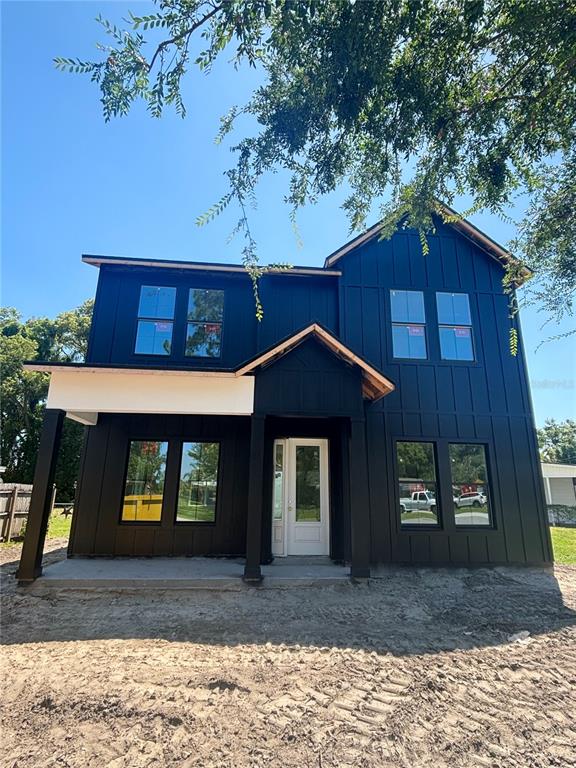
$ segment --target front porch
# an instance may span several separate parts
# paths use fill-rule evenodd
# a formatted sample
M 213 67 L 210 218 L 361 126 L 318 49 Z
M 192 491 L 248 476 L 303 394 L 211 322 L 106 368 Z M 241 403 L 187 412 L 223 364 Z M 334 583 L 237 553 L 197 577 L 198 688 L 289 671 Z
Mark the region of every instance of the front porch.
M 42 574 L 28 587 L 26 591 L 43 592 L 59 589 L 82 590 L 88 589 L 131 590 L 219 590 L 231 591 L 247 589 L 243 579 L 245 563 L 244 558 L 176 557 L 158 557 L 154 558 L 69 558 L 44 567 Z M 350 568 L 336 564 L 328 558 L 287 557 L 262 567 L 262 579 L 258 588 L 308 587 L 346 583 L 350 577 Z
M 82 581 L 84 572 L 93 580 L 114 578 L 115 584 L 149 579 L 164 584 L 172 578 L 161 570 L 167 566 L 178 582 L 236 579 L 236 567 L 247 583 L 259 584 L 262 579 L 326 578 L 326 566 L 318 573 L 307 570 L 319 566 L 293 561 L 278 565 L 284 555 L 330 555 L 333 561 L 351 563 L 350 571 L 337 577 L 369 578 L 371 546 L 366 437 L 366 407 L 392 390 L 394 385 L 321 328 L 313 324 L 233 372 L 227 372 L 50 365 L 52 376 L 37 463 L 27 532 L 17 579 L 24 584 L 42 576 L 42 554 L 49 512 L 49 501 L 65 414 L 87 425 L 69 548 L 70 563 L 59 565 L 48 575 Z M 197 565 L 198 574 L 188 568 L 193 559 L 206 557 L 243 558 L 225 565 Z M 271 573 L 266 564 L 279 555 Z M 135 557 L 135 566 L 121 559 Z

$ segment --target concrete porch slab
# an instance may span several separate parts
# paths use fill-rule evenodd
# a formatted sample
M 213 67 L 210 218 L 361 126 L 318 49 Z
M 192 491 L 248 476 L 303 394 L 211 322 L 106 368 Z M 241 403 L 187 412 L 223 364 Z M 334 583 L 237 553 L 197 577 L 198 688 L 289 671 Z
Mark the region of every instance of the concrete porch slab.
M 70 558 L 44 567 L 42 575 L 24 589 L 31 592 L 41 592 L 54 589 L 105 589 L 124 590 L 145 589 L 170 590 L 185 589 L 240 590 L 250 588 L 242 580 L 244 561 L 240 559 L 214 558 Z M 258 588 L 279 588 L 291 586 L 315 586 L 320 584 L 341 583 L 349 580 L 349 569 L 326 561 L 314 562 L 309 559 L 287 558 L 262 567 L 263 579 Z

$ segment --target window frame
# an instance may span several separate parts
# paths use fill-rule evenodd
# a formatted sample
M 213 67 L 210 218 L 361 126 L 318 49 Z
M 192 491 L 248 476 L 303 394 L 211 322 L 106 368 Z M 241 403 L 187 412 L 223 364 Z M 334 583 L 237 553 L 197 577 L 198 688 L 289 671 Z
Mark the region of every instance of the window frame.
M 393 486 L 388 497 L 389 503 L 393 504 L 396 511 L 393 517 L 396 534 L 400 540 L 407 535 L 411 536 L 420 532 L 425 535 L 466 537 L 472 533 L 492 539 L 502 534 L 502 510 L 499 485 L 494 485 L 498 478 L 498 471 L 492 460 L 492 443 L 485 438 L 475 438 L 443 437 L 428 434 L 421 437 L 405 436 L 396 434 L 388 445 L 392 456 L 393 476 Z M 399 478 L 397 458 L 397 446 L 399 442 L 433 443 L 435 452 L 436 468 L 438 481 L 436 498 L 439 523 L 435 525 L 417 524 L 418 525 L 401 524 L 399 498 Z M 490 525 L 469 526 L 456 525 L 453 506 L 452 477 L 450 465 L 449 444 L 480 445 L 484 447 L 490 503 Z
M 439 358 L 442 363 L 471 365 L 478 363 L 478 352 L 476 346 L 474 335 L 474 325 L 472 307 L 469 293 L 464 291 L 451 291 L 444 290 L 440 291 L 435 291 L 435 298 L 436 316 L 438 332 L 438 344 Z M 463 359 L 444 357 L 442 348 L 441 329 L 450 329 L 454 331 L 459 328 L 469 329 L 470 335 L 470 340 L 472 357 L 467 359 Z M 449 295 L 453 296 L 458 295 L 467 297 L 469 319 L 469 323 L 458 323 L 451 324 L 440 321 L 438 298 L 441 295 Z
M 187 286 L 186 291 L 186 305 L 184 325 L 184 350 L 183 352 L 185 360 L 193 359 L 204 360 L 221 360 L 224 347 L 224 333 L 226 302 L 226 289 L 220 288 L 197 286 Z M 220 343 L 218 356 L 213 356 L 197 354 L 191 354 L 187 352 L 188 328 L 190 324 L 211 324 L 220 326 Z M 218 292 L 222 294 L 222 313 L 221 320 L 217 321 L 205 320 L 189 320 L 189 314 L 190 298 L 192 291 L 207 291 Z
M 174 285 L 151 285 L 147 283 L 138 283 L 138 300 L 136 310 L 136 317 L 134 339 L 131 353 L 139 358 L 147 357 L 157 359 L 169 359 L 174 357 L 174 341 L 178 303 L 178 287 Z M 140 322 L 161 322 L 170 323 L 171 327 L 170 344 L 170 352 L 166 354 L 154 352 L 141 352 L 137 351 L 138 334 Z M 142 296 L 142 292 L 143 288 L 174 289 L 174 308 L 171 318 L 156 318 L 145 315 L 140 315 L 140 304 Z
M 415 362 L 422 361 L 430 361 L 430 352 L 429 337 L 427 329 L 426 310 L 426 296 L 423 290 L 411 288 L 390 288 L 388 293 L 390 324 L 391 358 L 394 360 L 402 360 Z M 394 327 L 407 328 L 411 326 L 418 327 L 423 329 L 424 342 L 425 346 L 425 357 L 415 357 L 396 355 L 394 349 Z M 417 293 L 421 295 L 424 314 L 424 322 L 397 321 L 393 319 L 392 300 L 392 292 L 405 293 Z
M 423 531 L 429 533 L 432 531 L 445 533 L 444 519 L 442 503 L 441 487 L 441 469 L 439 459 L 439 450 L 438 441 L 432 438 L 396 437 L 393 442 L 394 493 L 394 500 L 396 512 L 395 516 L 400 533 L 419 531 Z M 398 443 L 411 443 L 428 444 L 432 445 L 435 475 L 436 503 L 436 512 L 437 522 L 433 523 L 403 523 L 401 518 L 400 505 L 400 479 L 398 459 Z
M 178 470 L 176 478 L 176 485 L 174 497 L 175 503 L 172 519 L 174 527 L 187 526 L 215 526 L 218 522 L 221 479 L 222 451 L 222 439 L 197 439 L 183 438 L 178 440 L 178 460 L 177 464 Z M 178 520 L 178 501 L 181 482 L 181 476 L 183 449 L 185 443 L 201 443 L 214 444 L 218 445 L 218 457 L 217 472 L 216 493 L 214 505 L 214 519 L 209 521 L 187 520 Z
M 166 502 L 166 485 L 169 474 L 171 447 L 171 441 L 167 438 L 131 436 L 126 441 L 125 460 L 120 498 L 119 515 L 119 525 L 124 526 L 138 526 L 136 525 L 161 527 L 164 515 L 164 509 Z M 123 514 L 126 484 L 128 477 L 128 471 L 132 444 L 137 442 L 166 443 L 167 447 L 166 452 L 162 501 L 159 520 L 123 520 Z

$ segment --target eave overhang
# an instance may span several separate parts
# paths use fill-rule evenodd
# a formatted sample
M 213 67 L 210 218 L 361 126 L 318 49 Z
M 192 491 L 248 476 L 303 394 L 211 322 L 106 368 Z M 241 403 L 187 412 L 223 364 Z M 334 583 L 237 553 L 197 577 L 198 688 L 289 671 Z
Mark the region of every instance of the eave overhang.
M 166 375 L 164 374 L 179 375 L 195 378 L 195 377 L 236 378 L 233 369 L 193 369 L 181 367 L 160 367 L 124 365 L 95 364 L 85 363 L 61 363 L 38 361 L 40 362 L 31 361 L 24 363 L 24 369 L 28 371 L 50 373 L 65 371 L 76 371 L 87 374 Z
M 234 369 L 193 369 L 178 367 L 146 367 L 142 366 L 81 363 L 59 363 L 44 361 L 31 361 L 24 364 L 25 370 L 52 374 L 46 407 L 64 410 L 69 417 L 86 424 L 95 424 L 99 413 L 183 413 L 213 415 L 248 415 L 253 412 L 255 377 L 258 368 L 270 365 L 310 337 L 315 338 L 346 364 L 358 367 L 362 375 L 362 395 L 367 401 L 375 402 L 395 389 L 395 384 L 381 372 L 350 349 L 320 324 L 313 323 L 288 337 Z
M 243 265 L 175 260 L 169 260 L 107 256 L 84 254 L 81 259 L 84 263 L 98 267 L 105 266 L 125 266 L 133 268 L 145 268 L 222 273 L 241 274 L 248 276 L 248 272 Z M 287 269 L 269 269 L 263 274 L 278 276 L 300 276 L 337 277 L 341 276 L 341 271 L 327 269 L 323 267 L 294 266 Z

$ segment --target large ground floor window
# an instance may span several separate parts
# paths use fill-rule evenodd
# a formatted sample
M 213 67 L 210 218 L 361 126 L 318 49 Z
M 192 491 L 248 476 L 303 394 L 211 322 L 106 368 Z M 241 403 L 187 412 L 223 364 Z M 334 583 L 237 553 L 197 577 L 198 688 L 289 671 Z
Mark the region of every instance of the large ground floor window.
M 453 442 L 446 440 L 432 441 L 397 441 L 396 446 L 397 496 L 402 528 L 434 527 L 439 528 L 492 527 L 494 521 L 492 507 L 486 446 L 482 444 Z
M 214 523 L 216 518 L 220 449 L 219 442 L 191 441 L 130 440 L 122 503 L 121 522 L 134 523 L 160 523 L 164 514 L 177 523 Z M 179 467 L 176 475 L 176 461 Z M 170 465 L 172 470 L 166 471 Z

